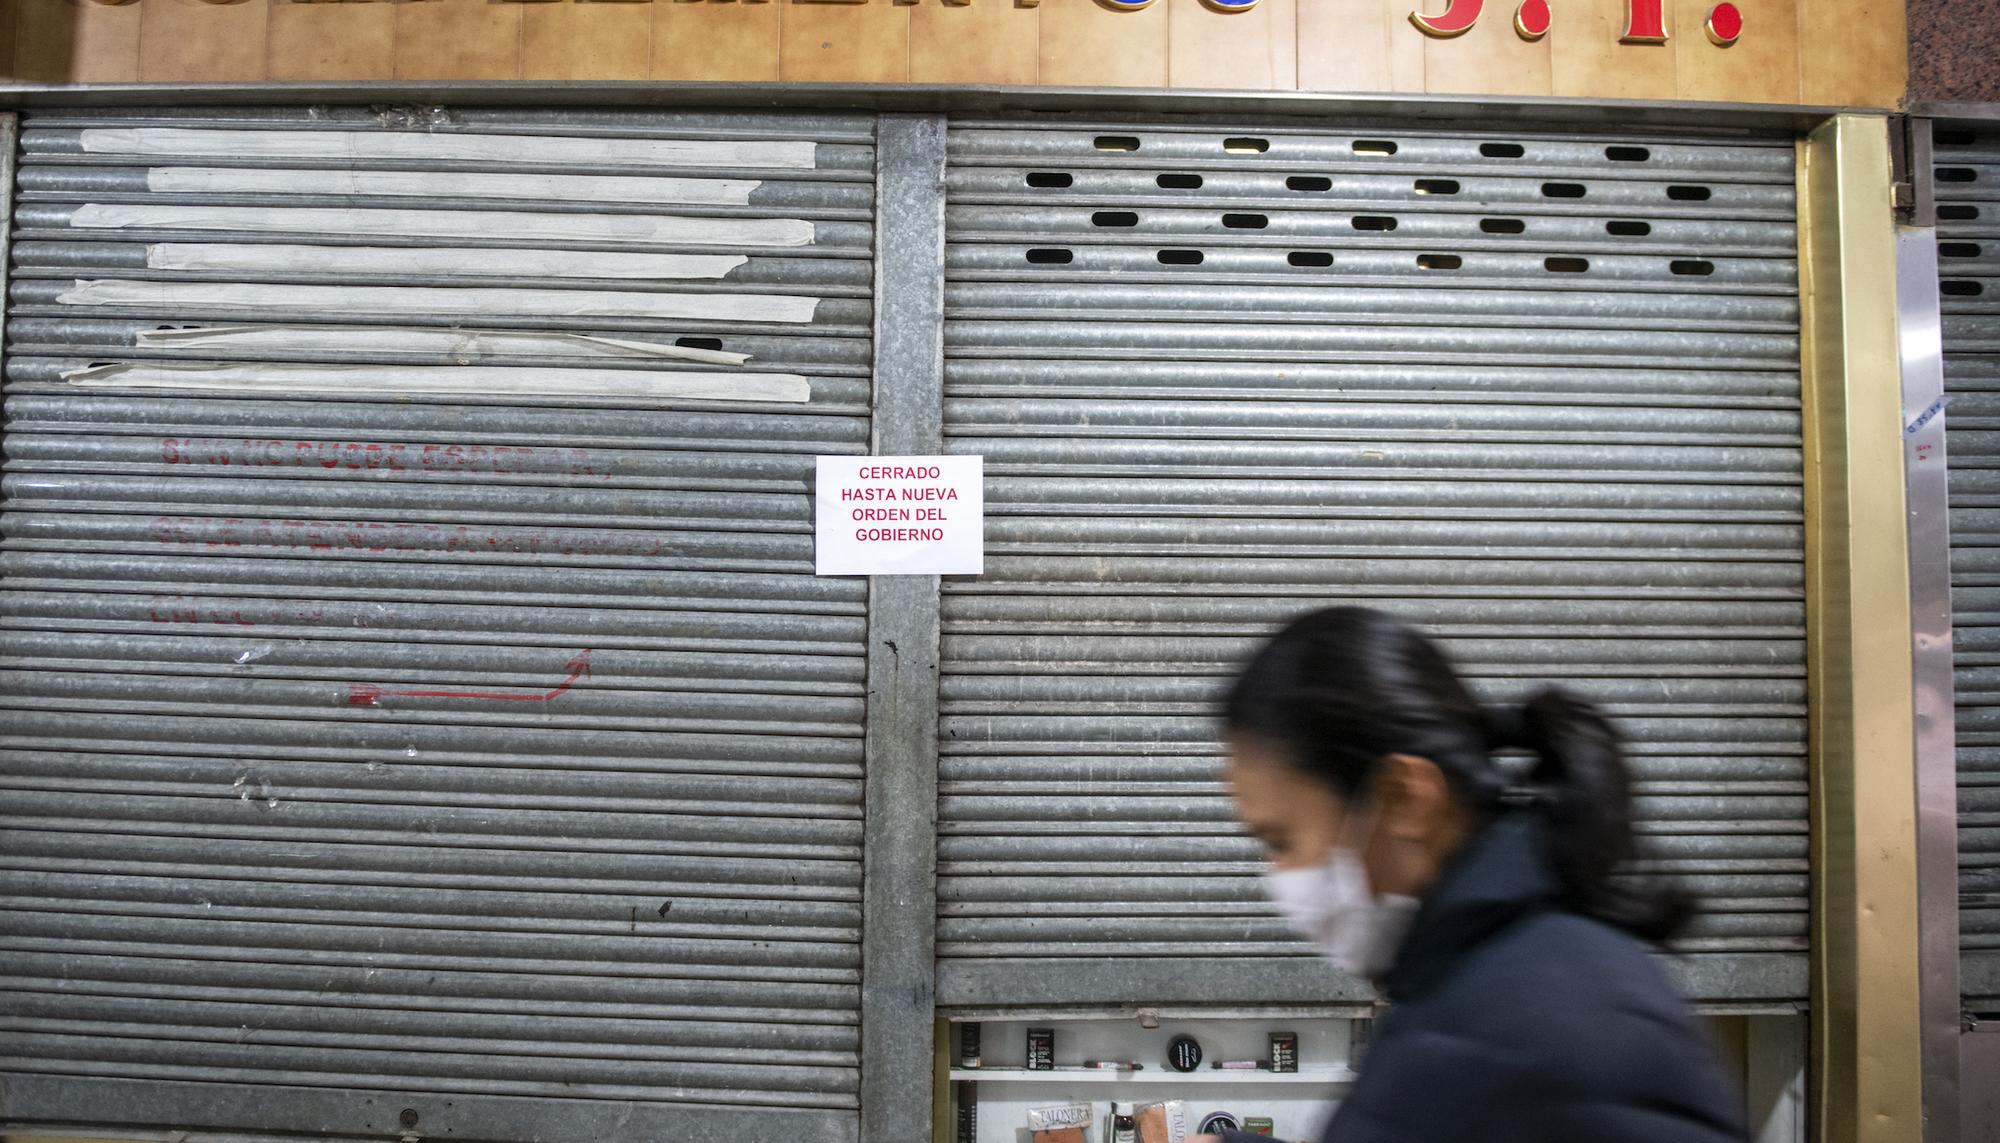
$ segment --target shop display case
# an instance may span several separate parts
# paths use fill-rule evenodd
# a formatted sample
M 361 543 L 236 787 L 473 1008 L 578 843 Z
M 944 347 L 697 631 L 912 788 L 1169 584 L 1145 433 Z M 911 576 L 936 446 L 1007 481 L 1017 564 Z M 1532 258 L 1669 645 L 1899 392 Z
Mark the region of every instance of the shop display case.
M 1109 1140 L 1112 1104 L 1149 1105 L 1176 1102 L 1189 1135 L 1217 1114 L 1228 1116 L 1235 1130 L 1269 1130 L 1275 1139 L 1315 1139 L 1342 1094 L 1355 1077 L 1373 1022 L 1369 1018 L 1176 1019 L 1106 1019 L 953 1021 L 945 1036 L 943 1069 L 950 1086 L 946 1139 L 961 1143 L 1032 1143 L 1031 1111 L 1088 1106 L 1092 1109 L 1082 1137 L 1089 1143 Z M 1030 1035 L 1047 1033 L 1052 1052 L 1031 1054 Z M 1051 1067 L 1029 1067 L 1034 1057 L 1046 1058 Z M 1156 1123 L 1141 1143 L 1155 1143 Z M 1186 1046 L 1190 1040 L 1198 1051 L 1198 1061 Z

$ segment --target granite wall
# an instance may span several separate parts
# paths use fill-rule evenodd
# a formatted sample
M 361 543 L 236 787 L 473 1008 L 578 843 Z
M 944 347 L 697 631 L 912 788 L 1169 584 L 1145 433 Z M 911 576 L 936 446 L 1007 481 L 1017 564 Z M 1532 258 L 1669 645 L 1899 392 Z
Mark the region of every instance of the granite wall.
M 1978 102 L 2000 102 L 2000 0 L 1909 0 L 1907 12 L 1909 47 L 1909 80 L 1911 101 L 1940 100 Z

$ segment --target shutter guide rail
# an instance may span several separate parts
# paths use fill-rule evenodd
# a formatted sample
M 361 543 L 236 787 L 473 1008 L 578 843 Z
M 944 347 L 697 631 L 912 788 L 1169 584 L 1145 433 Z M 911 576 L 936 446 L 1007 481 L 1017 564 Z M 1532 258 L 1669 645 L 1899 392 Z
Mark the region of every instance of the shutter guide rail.
M 932 575 L 869 576 L 866 841 L 864 851 L 864 920 L 861 1131 L 864 1140 L 922 1139 L 933 1129 L 933 1058 L 935 1027 L 934 940 L 938 750 L 939 576 Z M 877 398 L 871 454 L 881 456 L 935 455 L 942 452 L 942 345 L 945 125 L 941 116 L 882 116 L 878 139 L 880 257 L 877 272 Z

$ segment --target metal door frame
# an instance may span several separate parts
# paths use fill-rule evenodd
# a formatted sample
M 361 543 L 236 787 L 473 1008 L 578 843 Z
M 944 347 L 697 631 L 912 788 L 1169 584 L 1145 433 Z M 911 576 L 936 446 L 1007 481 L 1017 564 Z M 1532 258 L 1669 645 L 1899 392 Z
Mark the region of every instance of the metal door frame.
M 1945 392 L 1933 133 L 1939 124 L 2000 130 L 2000 104 L 1927 103 L 1916 105 L 1902 126 L 1898 167 L 1909 193 L 1899 183 L 1898 294 L 1905 414 L 1911 425 L 1908 453 L 1912 614 L 1917 636 L 1913 651 L 1917 683 L 1918 825 L 1920 909 L 1919 953 L 1924 979 L 1922 1064 L 1926 1141 L 1981 1140 L 1980 1130 L 2000 1130 L 2000 1121 L 1983 1124 L 1968 1120 L 1982 1093 L 1961 1074 L 1972 1060 L 1989 1061 L 1993 1055 L 1969 1037 L 1995 1029 L 1973 1018 L 1964 1002 L 1959 902 L 1957 764 L 1948 474 L 1944 427 L 1949 418 Z M 1929 471 L 1915 457 L 1919 444 L 1929 443 L 1947 464 Z M 1916 423 L 1935 408 L 1927 424 Z

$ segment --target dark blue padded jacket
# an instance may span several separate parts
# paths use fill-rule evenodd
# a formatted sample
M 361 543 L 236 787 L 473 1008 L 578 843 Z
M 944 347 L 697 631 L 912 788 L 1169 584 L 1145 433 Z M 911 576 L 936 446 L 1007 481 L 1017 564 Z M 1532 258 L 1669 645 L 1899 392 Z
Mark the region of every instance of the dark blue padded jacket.
M 1741 1097 L 1726 1079 L 1699 1024 L 1644 943 L 1619 930 L 1563 910 L 1543 818 L 1532 810 L 1503 814 L 1466 845 L 1425 900 L 1382 986 L 1392 1006 L 1380 1023 L 1356 1079 L 1325 1131 L 1324 1143 L 1740 1143 L 1746 1138 Z M 1257 1143 L 1258 1137 L 1232 1132 L 1225 1143 Z

